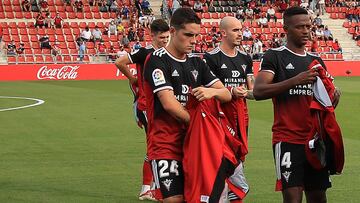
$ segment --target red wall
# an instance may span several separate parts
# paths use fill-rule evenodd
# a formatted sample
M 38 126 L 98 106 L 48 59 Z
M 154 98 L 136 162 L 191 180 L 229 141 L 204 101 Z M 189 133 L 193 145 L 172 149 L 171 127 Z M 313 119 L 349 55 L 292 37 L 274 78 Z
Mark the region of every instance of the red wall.
M 0 81 L 32 80 L 111 80 L 126 79 L 117 69 L 114 64 L 42 64 L 38 65 L 36 64 L 30 65 L 12 65 L 0 66 Z M 346 71 L 350 69 L 351 73 L 350 76 L 360 76 L 360 61 L 325 61 L 330 74 L 334 76 L 347 76 Z M 259 63 L 255 61 L 254 66 L 255 75 L 258 72 Z M 133 72 L 136 72 L 134 66 L 131 66 Z

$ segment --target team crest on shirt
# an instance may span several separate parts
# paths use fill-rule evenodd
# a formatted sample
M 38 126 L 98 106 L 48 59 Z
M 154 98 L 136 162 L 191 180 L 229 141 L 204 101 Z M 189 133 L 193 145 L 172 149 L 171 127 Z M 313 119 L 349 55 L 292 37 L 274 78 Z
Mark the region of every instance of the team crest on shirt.
M 242 67 L 242 68 L 244 72 L 245 72 L 245 71 L 247 67 L 247 66 L 248 65 L 244 64 L 240 66 Z
M 136 49 L 134 50 L 129 54 L 132 55 L 133 55 L 137 53 L 140 49 Z
M 289 180 L 289 178 L 291 174 L 291 172 L 287 171 L 286 171 L 283 173 L 282 174 L 286 181 L 287 183 Z
M 171 179 L 167 179 L 164 181 L 162 181 L 163 185 L 165 186 L 168 191 L 170 191 L 171 182 L 172 184 L 173 180 Z
M 191 71 L 191 72 L 194 77 L 195 81 L 197 81 L 198 73 L 198 71 L 196 70 L 195 70 Z
M 158 86 L 166 83 L 164 75 L 162 71 L 163 70 L 157 69 L 155 69 L 152 73 L 152 78 L 155 86 Z

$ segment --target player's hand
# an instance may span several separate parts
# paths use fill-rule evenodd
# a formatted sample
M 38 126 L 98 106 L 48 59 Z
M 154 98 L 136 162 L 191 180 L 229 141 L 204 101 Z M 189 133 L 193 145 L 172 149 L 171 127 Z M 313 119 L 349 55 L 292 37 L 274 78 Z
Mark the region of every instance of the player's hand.
M 332 104 L 333 104 L 334 108 L 336 108 L 338 104 L 340 99 L 341 93 L 340 89 L 339 89 L 336 87 L 334 92 Z
M 237 98 L 245 98 L 247 96 L 248 92 L 247 88 L 243 85 L 242 86 L 233 88 L 232 92 L 236 99 Z
M 138 77 L 133 77 L 129 79 L 130 84 L 136 84 L 138 79 L 136 78 Z
M 302 85 L 312 83 L 315 81 L 316 81 L 316 76 L 318 76 L 319 75 L 316 69 L 311 69 L 307 71 L 301 73 L 296 76 L 297 80 L 297 85 Z
M 198 87 L 192 90 L 192 95 L 195 96 L 198 101 L 202 101 L 214 97 L 214 90 L 212 88 Z
M 141 121 L 137 121 L 138 128 L 139 126 L 142 130 L 143 129 L 143 125 L 144 126 L 142 122 Z

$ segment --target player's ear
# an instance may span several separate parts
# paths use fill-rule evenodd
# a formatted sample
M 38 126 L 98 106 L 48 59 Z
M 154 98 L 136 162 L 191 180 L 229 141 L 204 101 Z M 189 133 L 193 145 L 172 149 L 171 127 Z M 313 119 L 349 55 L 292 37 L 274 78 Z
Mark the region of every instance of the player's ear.
M 221 35 L 222 37 L 226 36 L 226 34 L 225 30 L 220 30 Z
M 171 26 L 170 29 L 170 35 L 173 35 L 176 31 L 175 27 Z

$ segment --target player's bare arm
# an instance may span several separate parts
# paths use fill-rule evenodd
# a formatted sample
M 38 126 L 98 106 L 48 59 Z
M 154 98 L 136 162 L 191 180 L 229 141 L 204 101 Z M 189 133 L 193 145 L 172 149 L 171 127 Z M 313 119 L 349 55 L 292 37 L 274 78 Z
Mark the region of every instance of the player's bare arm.
M 165 89 L 167 90 L 162 90 L 156 93 L 165 111 L 167 112 L 178 121 L 186 123 L 186 124 L 189 123 L 190 119 L 190 115 L 189 114 L 181 104 L 177 101 L 173 91 L 169 89 Z
M 301 73 L 296 76 L 278 83 L 273 83 L 273 79 L 274 77 L 273 73 L 268 72 L 264 71 L 260 71 L 255 82 L 254 87 L 253 94 L 254 92 L 254 98 L 257 100 L 262 100 L 271 98 L 286 91 L 292 87 L 296 85 L 306 84 L 313 83 L 318 75 L 317 71 L 312 69 Z
M 133 84 L 137 82 L 137 78 L 131 73 L 129 68 L 128 66 L 131 62 L 127 55 L 126 55 L 117 59 L 115 62 L 116 67 L 128 78 L 131 84 Z
M 192 90 L 192 94 L 200 101 L 201 101 L 215 97 L 218 100 L 222 103 L 229 102 L 231 99 L 231 95 L 230 93 L 219 80 L 212 85 L 212 86 L 208 88 L 204 87 L 199 87 L 195 88 Z
M 253 95 L 253 89 L 254 87 L 255 79 L 254 75 L 248 75 L 246 80 L 247 82 L 247 90 L 248 90 L 247 92 L 246 99 L 254 100 L 255 99 Z
M 334 95 L 332 103 L 334 107 L 335 108 L 336 108 L 338 104 L 340 99 L 341 93 L 340 89 L 336 87 L 334 93 Z

